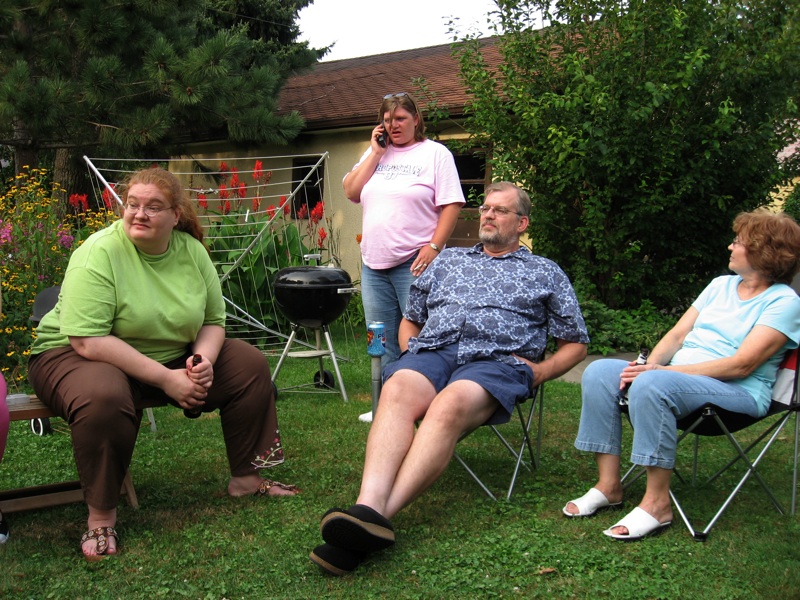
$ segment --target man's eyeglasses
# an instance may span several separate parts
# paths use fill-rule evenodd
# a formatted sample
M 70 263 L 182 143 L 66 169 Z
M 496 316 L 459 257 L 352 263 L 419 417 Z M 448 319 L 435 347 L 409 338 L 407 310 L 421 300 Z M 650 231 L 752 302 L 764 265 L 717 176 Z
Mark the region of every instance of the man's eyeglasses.
M 125 204 L 125 210 L 130 214 L 134 215 L 138 213 L 140 209 L 143 211 L 146 216 L 151 218 L 156 217 L 163 211 L 170 210 L 171 207 L 143 206 L 136 204 L 130 203 Z
M 491 211 L 494 211 L 495 214 L 502 217 L 511 214 L 515 214 L 519 216 L 523 216 L 522 213 L 500 206 L 495 206 L 483 205 L 478 208 L 479 213 L 482 215 L 487 214 Z

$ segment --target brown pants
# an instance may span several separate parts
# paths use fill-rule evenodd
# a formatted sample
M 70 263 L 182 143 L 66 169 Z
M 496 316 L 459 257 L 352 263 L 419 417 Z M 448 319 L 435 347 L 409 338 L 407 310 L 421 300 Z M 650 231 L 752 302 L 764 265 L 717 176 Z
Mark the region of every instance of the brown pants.
M 97 509 L 108 510 L 117 507 L 123 478 L 130 464 L 142 414 L 141 399 L 158 399 L 175 406 L 179 406 L 161 390 L 133 379 L 117 368 L 105 362 L 85 360 L 69 346 L 34 355 L 29 362 L 29 379 L 36 393 L 43 403 L 66 420 L 71 430 L 74 457 L 87 504 Z M 260 351 L 241 340 L 226 338 L 214 367 L 214 381 L 205 400 L 204 412 L 219 409 L 231 475 L 244 476 L 256 471 L 253 461 L 258 457 L 270 456 L 272 464 L 282 461 L 283 455 L 278 428 L 275 400 L 268 362 Z M 175 370 L 185 368 L 186 356 L 166 364 Z

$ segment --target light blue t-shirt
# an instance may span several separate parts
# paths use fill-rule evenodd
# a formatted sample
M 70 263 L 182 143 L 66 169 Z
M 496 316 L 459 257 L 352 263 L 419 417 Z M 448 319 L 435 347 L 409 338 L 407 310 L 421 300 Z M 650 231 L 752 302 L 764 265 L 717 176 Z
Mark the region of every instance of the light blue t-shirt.
M 785 284 L 774 284 L 757 296 L 748 300 L 740 300 L 737 290 L 742 278 L 736 274 L 715 278 L 698 297 L 692 305 L 700 313 L 691 332 L 687 335 L 682 346 L 671 360 L 670 365 L 688 365 L 732 356 L 755 325 L 768 326 L 786 335 L 788 340 L 784 347 L 747 377 L 729 382 L 740 386 L 753 396 L 759 407 L 761 414 L 765 414 L 770 404 L 772 388 L 779 364 L 786 351 L 797 347 L 800 340 L 800 299 L 795 291 Z

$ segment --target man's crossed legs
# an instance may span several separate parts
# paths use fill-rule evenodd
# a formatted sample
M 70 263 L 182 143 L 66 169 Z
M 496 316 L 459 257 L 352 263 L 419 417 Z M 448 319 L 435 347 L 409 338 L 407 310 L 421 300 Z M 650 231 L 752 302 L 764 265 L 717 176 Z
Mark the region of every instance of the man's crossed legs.
M 403 367 L 403 358 L 384 384 L 376 416 L 368 436 L 361 488 L 356 504 L 347 509 L 333 508 L 322 517 L 321 533 L 325 543 L 312 550 L 311 560 L 331 574 L 342 575 L 354 570 L 368 554 L 394 545 L 395 535 L 390 519 L 429 488 L 447 468 L 461 435 L 487 422 L 500 407 L 500 403 L 484 386 L 487 373 L 503 385 L 508 386 L 507 377 L 517 379 L 516 392 L 524 397 L 528 392 L 532 378 L 527 367 L 514 367 L 494 361 L 480 361 L 457 367 L 451 378 L 449 373 L 442 378 L 433 376 L 438 385 L 421 372 Z M 432 360 L 435 353 L 427 353 Z

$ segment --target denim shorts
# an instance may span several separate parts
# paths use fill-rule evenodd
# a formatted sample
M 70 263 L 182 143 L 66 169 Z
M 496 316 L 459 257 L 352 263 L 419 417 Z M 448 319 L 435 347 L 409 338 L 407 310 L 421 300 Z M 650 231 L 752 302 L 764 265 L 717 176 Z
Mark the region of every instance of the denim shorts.
M 533 374 L 530 368 L 524 364 L 512 365 L 492 359 L 479 359 L 463 364 L 457 364 L 458 344 L 452 344 L 441 348 L 422 350 L 415 354 L 404 351 L 398 360 L 385 367 L 382 374 L 384 382 L 402 368 L 418 372 L 426 377 L 433 385 L 438 394 L 449 384 L 461 380 L 473 381 L 485 389 L 500 405 L 485 424 L 501 424 L 509 421 L 516 403 L 521 403 L 530 397 L 533 384 Z

